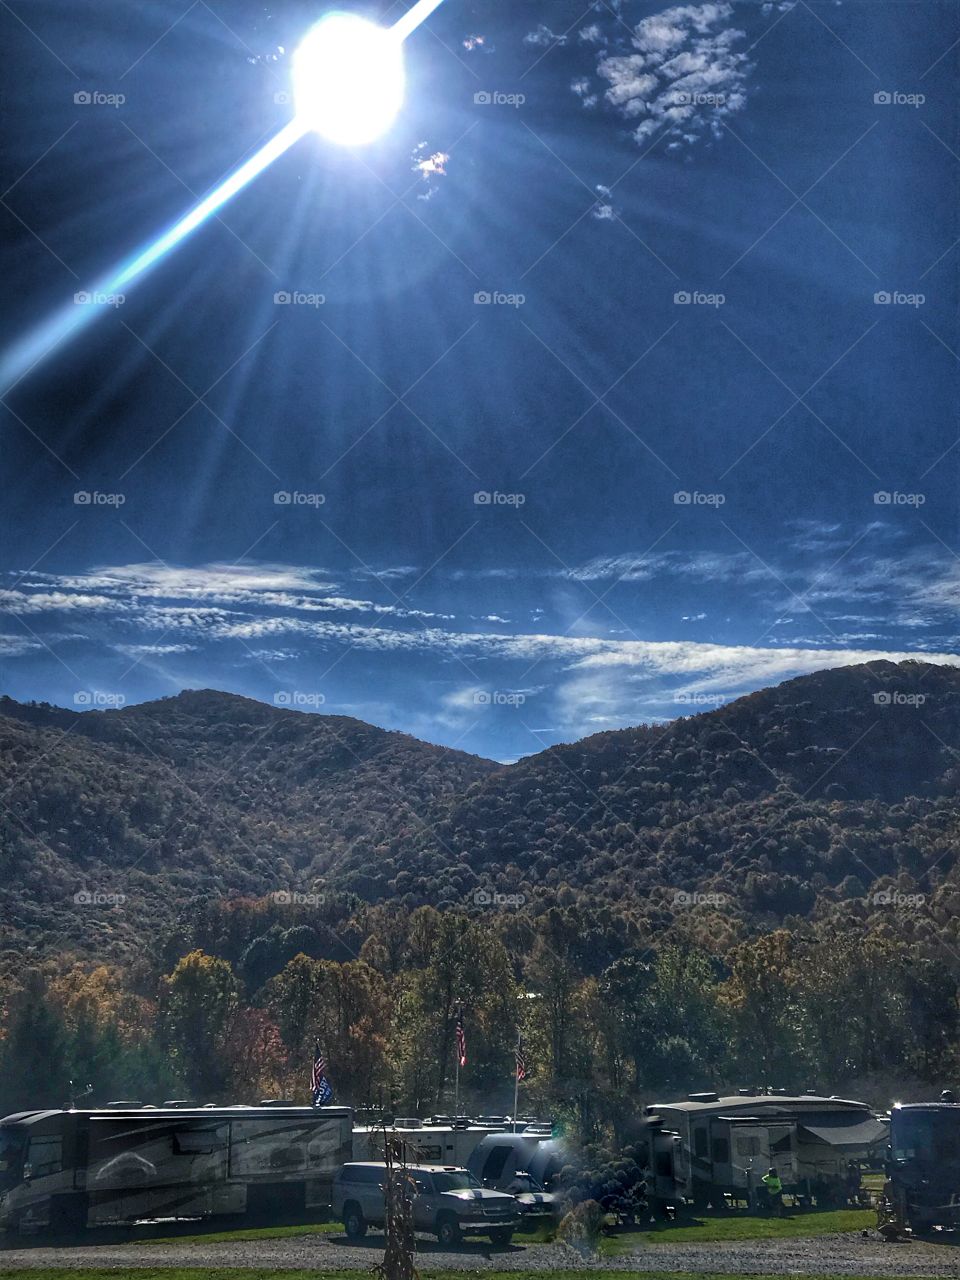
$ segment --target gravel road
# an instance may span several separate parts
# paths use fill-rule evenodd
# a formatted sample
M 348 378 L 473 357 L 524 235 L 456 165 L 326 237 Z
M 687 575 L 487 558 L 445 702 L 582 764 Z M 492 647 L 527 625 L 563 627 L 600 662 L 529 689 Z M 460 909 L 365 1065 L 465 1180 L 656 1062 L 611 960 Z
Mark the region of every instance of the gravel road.
M 692 1244 L 655 1244 L 603 1261 L 582 1258 L 564 1247 L 547 1244 L 495 1249 L 483 1244 L 470 1244 L 452 1253 L 425 1239 L 420 1242 L 417 1264 L 420 1271 L 527 1271 L 597 1269 L 640 1272 L 663 1271 L 714 1272 L 765 1275 L 812 1275 L 960 1277 L 960 1244 L 912 1242 L 888 1245 L 872 1233 L 869 1239 L 853 1233 L 803 1239 Z M 381 1256 L 383 1237 L 373 1236 L 361 1245 L 347 1243 L 345 1238 L 320 1234 L 282 1239 L 218 1243 L 137 1243 L 0 1249 L 0 1274 L 56 1267 L 97 1268 L 218 1267 L 296 1269 L 330 1272 L 345 1269 L 368 1270 Z

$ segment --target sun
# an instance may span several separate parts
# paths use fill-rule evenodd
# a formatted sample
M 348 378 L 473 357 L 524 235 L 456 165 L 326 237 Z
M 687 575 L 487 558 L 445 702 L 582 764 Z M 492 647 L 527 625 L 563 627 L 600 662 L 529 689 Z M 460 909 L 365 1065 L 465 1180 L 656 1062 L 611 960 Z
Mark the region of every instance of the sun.
M 336 12 L 326 15 L 310 29 L 294 54 L 292 73 L 297 117 L 305 127 L 340 145 L 360 145 L 371 142 L 389 128 L 403 103 L 405 82 L 402 43 L 396 34 L 354 14 Z

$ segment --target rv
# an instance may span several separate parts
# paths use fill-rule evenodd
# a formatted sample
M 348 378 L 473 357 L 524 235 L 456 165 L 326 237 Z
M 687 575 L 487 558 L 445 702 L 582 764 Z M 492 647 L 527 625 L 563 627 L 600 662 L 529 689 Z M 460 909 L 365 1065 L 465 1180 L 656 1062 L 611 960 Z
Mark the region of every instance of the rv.
M 810 1094 L 791 1096 L 783 1092 L 759 1094 L 746 1090 L 724 1098 L 715 1093 L 692 1094 L 686 1100 L 647 1106 L 645 1123 L 650 1149 L 648 1185 L 652 1199 L 662 1204 L 687 1200 L 700 1207 L 724 1197 L 753 1201 L 766 1170 L 775 1168 L 787 1192 L 817 1199 L 818 1205 L 842 1200 L 850 1163 L 880 1165 L 889 1127 L 865 1103 Z
M 202 1218 L 231 1214 L 291 1214 L 330 1205 L 333 1175 L 351 1155 L 352 1111 L 347 1107 L 243 1106 L 164 1106 L 160 1108 L 122 1104 L 102 1110 L 46 1110 L 15 1113 L 0 1120 L 0 1225 L 12 1232 L 44 1229 L 71 1232 L 97 1226 L 168 1217 Z
M 543 1188 L 549 1188 L 569 1158 L 563 1141 L 530 1130 L 518 1133 L 502 1133 L 487 1135 L 477 1144 L 467 1163 L 468 1168 L 484 1186 L 503 1190 L 520 1175 L 527 1174 Z
M 940 1103 L 896 1104 L 891 1113 L 891 1141 L 887 1165 L 893 1205 L 904 1224 L 918 1232 L 935 1227 L 960 1227 L 960 1106 L 948 1092 Z
M 386 1125 L 364 1125 L 353 1128 L 353 1160 L 361 1162 L 383 1160 L 385 1135 L 390 1141 L 394 1157 L 412 1163 L 464 1166 L 479 1143 L 490 1134 L 504 1131 L 507 1123 L 495 1117 L 476 1119 L 436 1116 L 427 1121 L 412 1117 L 397 1117 Z

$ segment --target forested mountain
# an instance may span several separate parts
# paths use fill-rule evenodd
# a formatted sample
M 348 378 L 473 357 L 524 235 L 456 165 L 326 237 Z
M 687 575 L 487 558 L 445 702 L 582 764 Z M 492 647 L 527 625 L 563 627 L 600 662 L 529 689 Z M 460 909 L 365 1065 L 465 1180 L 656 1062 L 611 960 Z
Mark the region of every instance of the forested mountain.
M 95 949 L 141 944 L 145 924 L 153 937 L 199 898 L 301 889 L 334 866 L 356 842 L 375 843 L 389 833 L 411 841 L 436 802 L 462 792 L 497 766 L 473 756 L 440 748 L 345 717 L 308 715 L 213 691 L 187 691 L 175 697 L 118 710 L 81 713 L 0 698 L 0 911 L 7 925 L 41 947 L 47 937 L 64 938 Z M 126 897 L 121 910 L 79 911 L 73 895 L 83 891 Z
M 85 714 L 0 702 L 0 910 L 5 928 L 0 967 L 0 1110 L 61 1103 L 71 1079 L 96 1081 L 96 1096 L 250 1101 L 264 1095 L 304 1098 L 315 1035 L 323 1035 L 340 1101 L 381 1102 L 408 1115 L 448 1108 L 456 1007 L 466 1007 L 470 1050 L 462 1088 L 480 1111 L 510 1106 L 518 1024 L 534 1065 L 523 1105 L 564 1117 L 586 1141 L 624 1141 L 642 1100 L 658 1093 L 759 1082 L 864 1094 L 879 1105 L 955 1082 L 960 1069 L 960 886 L 957 866 L 960 669 L 910 662 L 821 672 L 760 692 L 704 715 L 592 737 L 505 767 L 342 718 L 299 714 L 224 694 L 200 691 L 125 710 Z
M 582 897 L 630 918 L 634 927 L 653 934 L 691 906 L 716 906 L 721 895 L 729 923 L 770 927 L 786 917 L 817 917 L 845 900 L 869 916 L 888 904 L 870 897 L 895 883 L 949 909 L 960 829 L 956 800 L 960 778 L 960 669 L 917 661 L 821 671 L 751 695 L 717 710 L 661 725 L 604 733 L 504 766 L 341 717 L 305 714 L 203 690 L 120 710 L 82 713 L 0 699 L 0 905 L 13 934 L 41 949 L 52 938 L 99 954 L 123 949 L 195 915 L 198 902 L 283 891 L 478 910 L 496 893 L 535 912 Z M 82 891 L 125 897 L 113 910 L 83 911 L 73 900 Z

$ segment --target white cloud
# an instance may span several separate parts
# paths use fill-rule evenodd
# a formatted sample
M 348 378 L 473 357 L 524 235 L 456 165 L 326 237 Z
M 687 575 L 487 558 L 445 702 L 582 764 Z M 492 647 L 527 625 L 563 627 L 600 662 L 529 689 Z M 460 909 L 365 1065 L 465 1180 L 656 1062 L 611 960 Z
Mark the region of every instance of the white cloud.
M 21 656 L 34 651 L 40 650 L 44 647 L 40 642 L 33 640 L 28 637 L 8 634 L 0 634 L 0 657 L 9 658 Z
M 160 657 L 196 651 L 198 646 L 191 644 L 181 643 L 161 644 L 163 643 L 151 644 L 122 644 L 116 646 L 117 650 L 129 657 L 140 658 L 153 656 Z
M 70 612 L 80 611 L 129 614 L 160 619 L 166 606 L 146 605 L 147 601 L 194 600 L 204 602 L 206 613 L 214 620 L 219 611 L 209 608 L 212 603 L 322 613 L 354 612 L 401 618 L 449 620 L 451 616 L 409 608 L 397 603 L 378 603 L 371 600 L 331 594 L 337 586 L 320 572 L 287 565 L 232 565 L 216 564 L 187 568 L 147 563 L 96 569 L 81 575 L 34 575 L 35 581 L 21 584 L 19 589 L 0 589 L 0 604 L 17 613 Z
M 542 47 L 557 45 L 562 46 L 567 43 L 567 35 L 554 33 L 547 25 L 541 23 L 532 31 L 527 33 L 523 40 L 527 44 Z
M 689 144 L 708 133 L 719 137 L 724 118 L 743 109 L 747 101 L 746 85 L 751 66 L 747 55 L 735 47 L 746 33 L 728 24 L 733 16 L 733 5 L 725 2 L 674 6 L 637 22 L 627 49 L 620 43 L 621 53 L 604 48 L 596 67 L 597 85 L 608 103 L 624 119 L 634 122 L 633 133 L 637 143 L 662 132 L 674 147 Z M 583 101 L 594 95 L 593 81 L 578 77 L 571 87 Z M 621 24 L 611 25 L 610 49 L 615 47 L 612 38 Z

